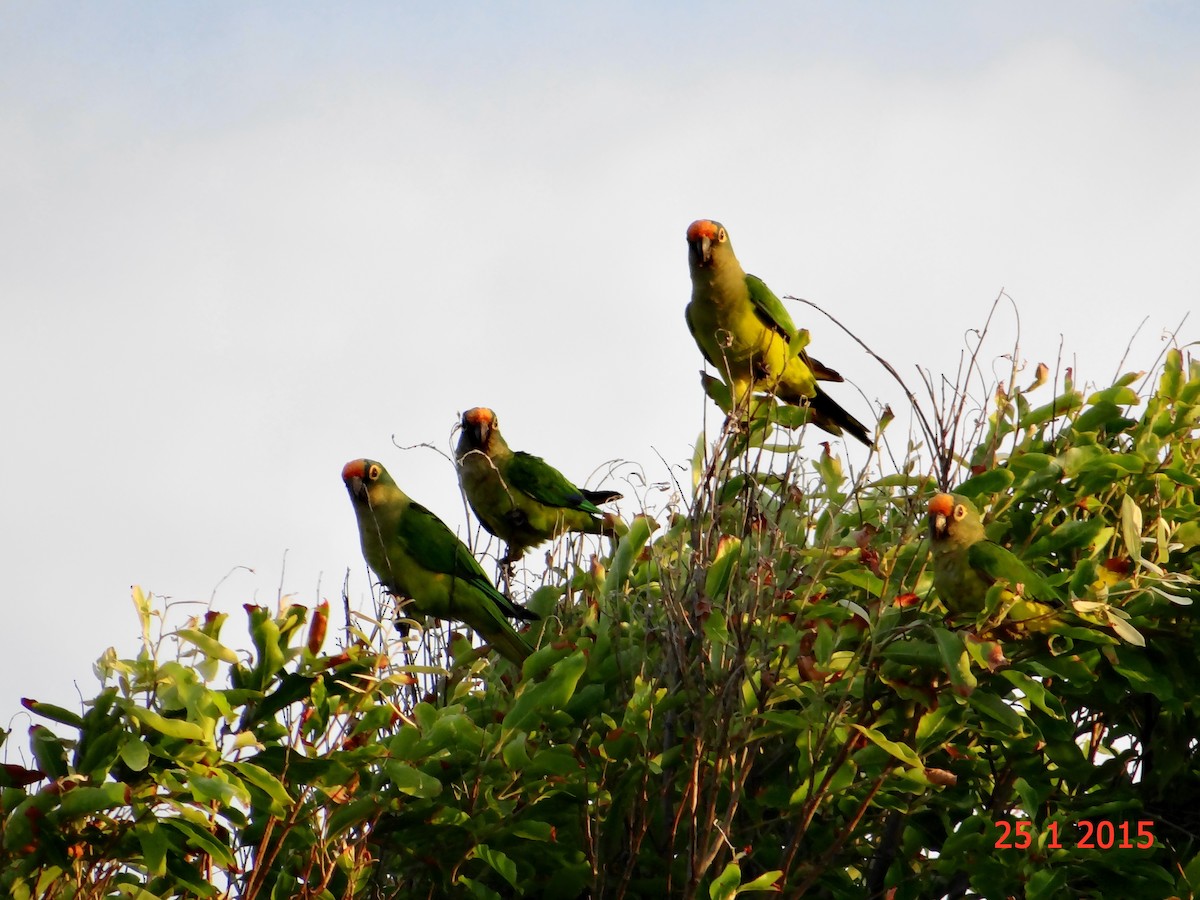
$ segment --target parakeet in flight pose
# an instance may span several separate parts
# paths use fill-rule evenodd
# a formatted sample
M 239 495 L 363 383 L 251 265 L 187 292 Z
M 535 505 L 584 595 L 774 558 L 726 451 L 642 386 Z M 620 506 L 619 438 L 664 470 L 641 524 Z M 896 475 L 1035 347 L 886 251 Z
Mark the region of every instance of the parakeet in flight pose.
M 381 464 L 366 458 L 346 463 L 341 474 L 356 513 L 363 555 L 383 586 L 397 597 L 411 599 L 416 610 L 422 614 L 463 622 L 481 635 L 492 648 L 519 667 L 533 650 L 505 618 L 529 620 L 539 617 L 515 604 L 494 587 L 470 551 L 438 517 L 402 492 Z
M 846 432 L 869 447 L 871 440 L 868 429 L 833 400 L 817 385 L 818 381 L 843 382 L 843 376 L 806 355 L 807 332 L 799 332 L 782 303 L 760 278 L 745 273 L 735 255 L 726 229 L 718 222 L 700 219 L 689 226 L 687 233 L 689 263 L 693 289 L 686 311 L 687 324 L 703 355 L 721 374 L 729 386 L 735 406 L 740 406 L 754 390 L 771 393 L 787 403 L 810 408 L 813 423 L 836 436 Z
M 614 534 L 615 522 L 596 505 L 620 499 L 622 495 L 611 491 L 592 491 L 579 488 L 541 458 L 521 451 L 512 451 L 499 431 L 497 417 L 491 409 L 479 407 L 467 411 L 462 415 L 460 437 L 455 453 L 460 483 L 472 509 L 487 531 L 507 542 L 508 551 L 502 562 L 515 563 L 529 548 L 569 531 L 596 534 Z
M 1020 619 L 1052 613 L 1052 608 L 1033 601 L 1052 599 L 1054 595 L 1043 579 L 1031 570 L 1009 550 L 987 539 L 978 511 L 969 499 L 959 494 L 939 493 L 928 504 L 929 533 L 933 551 L 934 585 L 943 604 L 953 613 L 977 613 L 983 609 L 988 589 L 1002 579 L 1014 593 L 1034 600 L 1026 601 Z

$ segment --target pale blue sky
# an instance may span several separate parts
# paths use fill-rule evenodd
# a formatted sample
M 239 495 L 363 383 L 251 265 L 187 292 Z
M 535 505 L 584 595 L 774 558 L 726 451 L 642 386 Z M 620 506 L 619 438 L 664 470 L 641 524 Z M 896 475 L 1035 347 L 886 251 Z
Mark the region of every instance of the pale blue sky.
M 1041 4 L 459 4 L 253 5 L 42 4 L 0 6 L 0 378 L 0 528 L 9 642 L 0 658 L 0 726 L 24 695 L 70 705 L 95 693 L 90 664 L 110 644 L 127 656 L 138 648 L 128 586 L 204 603 L 227 572 L 242 565 L 216 592 L 216 605 L 239 615 L 243 602 L 273 603 L 279 585 L 302 603 L 337 597 L 347 566 L 355 599 L 369 595 L 352 514 L 338 475 L 348 458 L 376 456 L 415 497 L 465 533 L 466 521 L 450 465 L 430 450 L 399 451 L 390 442 L 446 444 L 462 409 L 492 405 L 513 446 L 541 453 L 577 480 L 608 459 L 628 460 L 657 482 L 686 460 L 706 414 L 696 375 L 702 361 L 682 322 L 689 290 L 683 231 L 695 217 L 718 217 L 729 229 L 742 262 L 776 289 L 822 303 L 909 377 L 917 364 L 946 372 L 1002 287 L 1021 307 L 1024 360 L 1052 362 L 1060 339 L 1086 379 L 1109 380 L 1134 328 L 1149 318 L 1132 359 L 1150 365 L 1168 328 L 1200 300 L 1200 64 L 1197 7 L 1183 3 Z M 860 418 L 903 397 L 878 366 L 822 319 L 798 306 L 794 318 L 813 329 L 813 353 L 854 380 L 833 393 Z

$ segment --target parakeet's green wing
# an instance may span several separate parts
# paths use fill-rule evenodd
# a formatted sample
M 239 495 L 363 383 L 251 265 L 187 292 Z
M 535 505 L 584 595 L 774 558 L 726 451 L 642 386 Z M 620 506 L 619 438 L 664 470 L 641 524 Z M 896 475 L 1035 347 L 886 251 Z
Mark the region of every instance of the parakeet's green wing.
M 685 318 L 690 332 L 702 354 L 711 366 L 719 368 L 718 362 L 711 357 L 697 334 L 695 325 L 692 319 L 692 307 L 690 303 L 685 310 Z
M 797 330 L 790 316 L 780 300 L 761 279 L 752 275 L 746 275 L 746 283 L 756 314 L 765 326 L 776 332 L 786 341 L 790 342 Z
M 538 457 L 522 451 L 516 451 L 506 468 L 506 474 L 512 486 L 541 503 L 552 507 L 578 510 L 596 514 L 603 514 L 582 492 L 557 470 Z
M 1002 579 L 1012 585 L 1021 584 L 1026 595 L 1039 599 L 1048 600 L 1054 599 L 1054 595 L 1044 580 L 1007 549 L 995 543 L 984 540 L 971 545 L 968 551 L 968 562 L 977 571 L 993 581 Z
M 532 614 L 514 604 L 495 588 L 469 550 L 437 516 L 416 502 L 412 502 L 398 523 L 396 537 L 407 554 L 419 565 L 433 572 L 452 576 L 467 582 L 490 598 L 506 616 L 528 620 Z

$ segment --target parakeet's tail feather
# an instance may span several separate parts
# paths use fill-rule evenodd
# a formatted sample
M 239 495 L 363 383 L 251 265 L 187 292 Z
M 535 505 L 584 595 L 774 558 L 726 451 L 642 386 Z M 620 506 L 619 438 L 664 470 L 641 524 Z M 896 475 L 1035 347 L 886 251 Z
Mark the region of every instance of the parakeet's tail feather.
M 507 629 L 489 629 L 490 633 L 483 636 L 488 645 L 499 654 L 520 667 L 524 660 L 532 654 L 533 649 L 517 632 Z
M 623 495 L 614 491 L 596 491 L 584 489 L 580 489 L 580 493 L 590 502 L 597 505 L 622 499 Z
M 509 600 L 505 596 L 503 605 L 497 600 L 497 605 L 507 617 L 523 621 L 537 621 L 542 618 L 536 613 L 524 607 Z
M 834 434 L 848 433 L 866 446 L 871 446 L 870 433 L 866 427 L 819 388 L 815 395 L 807 401 L 812 413 L 812 421 L 820 428 Z
M 818 360 L 805 356 L 805 361 L 812 372 L 815 379 L 822 381 L 843 382 L 844 378 L 839 372 L 826 366 Z

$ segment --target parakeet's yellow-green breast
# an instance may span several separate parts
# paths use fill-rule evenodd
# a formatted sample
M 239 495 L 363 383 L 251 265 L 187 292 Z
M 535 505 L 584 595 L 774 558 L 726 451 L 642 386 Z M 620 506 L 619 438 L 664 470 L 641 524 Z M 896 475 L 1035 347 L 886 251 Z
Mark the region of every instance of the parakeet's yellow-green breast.
M 806 355 L 807 332 L 799 332 L 781 302 L 760 278 L 745 273 L 735 255 L 727 231 L 719 222 L 704 219 L 693 222 L 687 230 L 688 254 L 693 294 L 685 312 L 688 326 L 703 355 L 724 376 L 736 404 L 742 404 L 753 391 L 769 393 L 790 404 L 809 407 L 813 423 L 833 434 L 848 433 L 866 445 L 872 443 L 867 428 L 828 396 L 816 383 L 820 381 L 843 382 L 842 375 Z
M 460 437 L 455 453 L 460 483 L 471 507 L 482 524 L 489 532 L 505 541 L 508 547 L 505 562 L 517 561 L 529 548 L 566 532 L 609 534 L 614 533 L 615 521 L 596 505 L 621 499 L 619 492 L 582 490 L 542 459 L 527 453 L 510 449 L 500 431 L 495 412 L 479 406 L 462 415 Z
M 1053 593 L 1043 580 L 1009 550 L 987 539 L 980 515 L 971 500 L 960 494 L 939 493 L 928 504 L 929 534 L 933 553 L 934 585 L 940 599 L 951 613 L 978 612 L 983 609 L 988 590 L 996 581 L 1004 580 L 1014 593 L 1024 598 L 1053 599 Z M 1021 618 L 1047 614 L 1053 610 L 1041 604 L 1025 601 Z
M 532 620 L 538 616 L 513 603 L 493 585 L 469 550 L 436 515 L 410 499 L 398 486 L 380 463 L 365 458 L 346 463 L 341 474 L 356 513 L 364 557 L 382 585 L 398 598 L 409 599 L 420 614 L 463 622 L 480 634 L 495 651 L 519 666 L 533 650 L 505 618 Z

